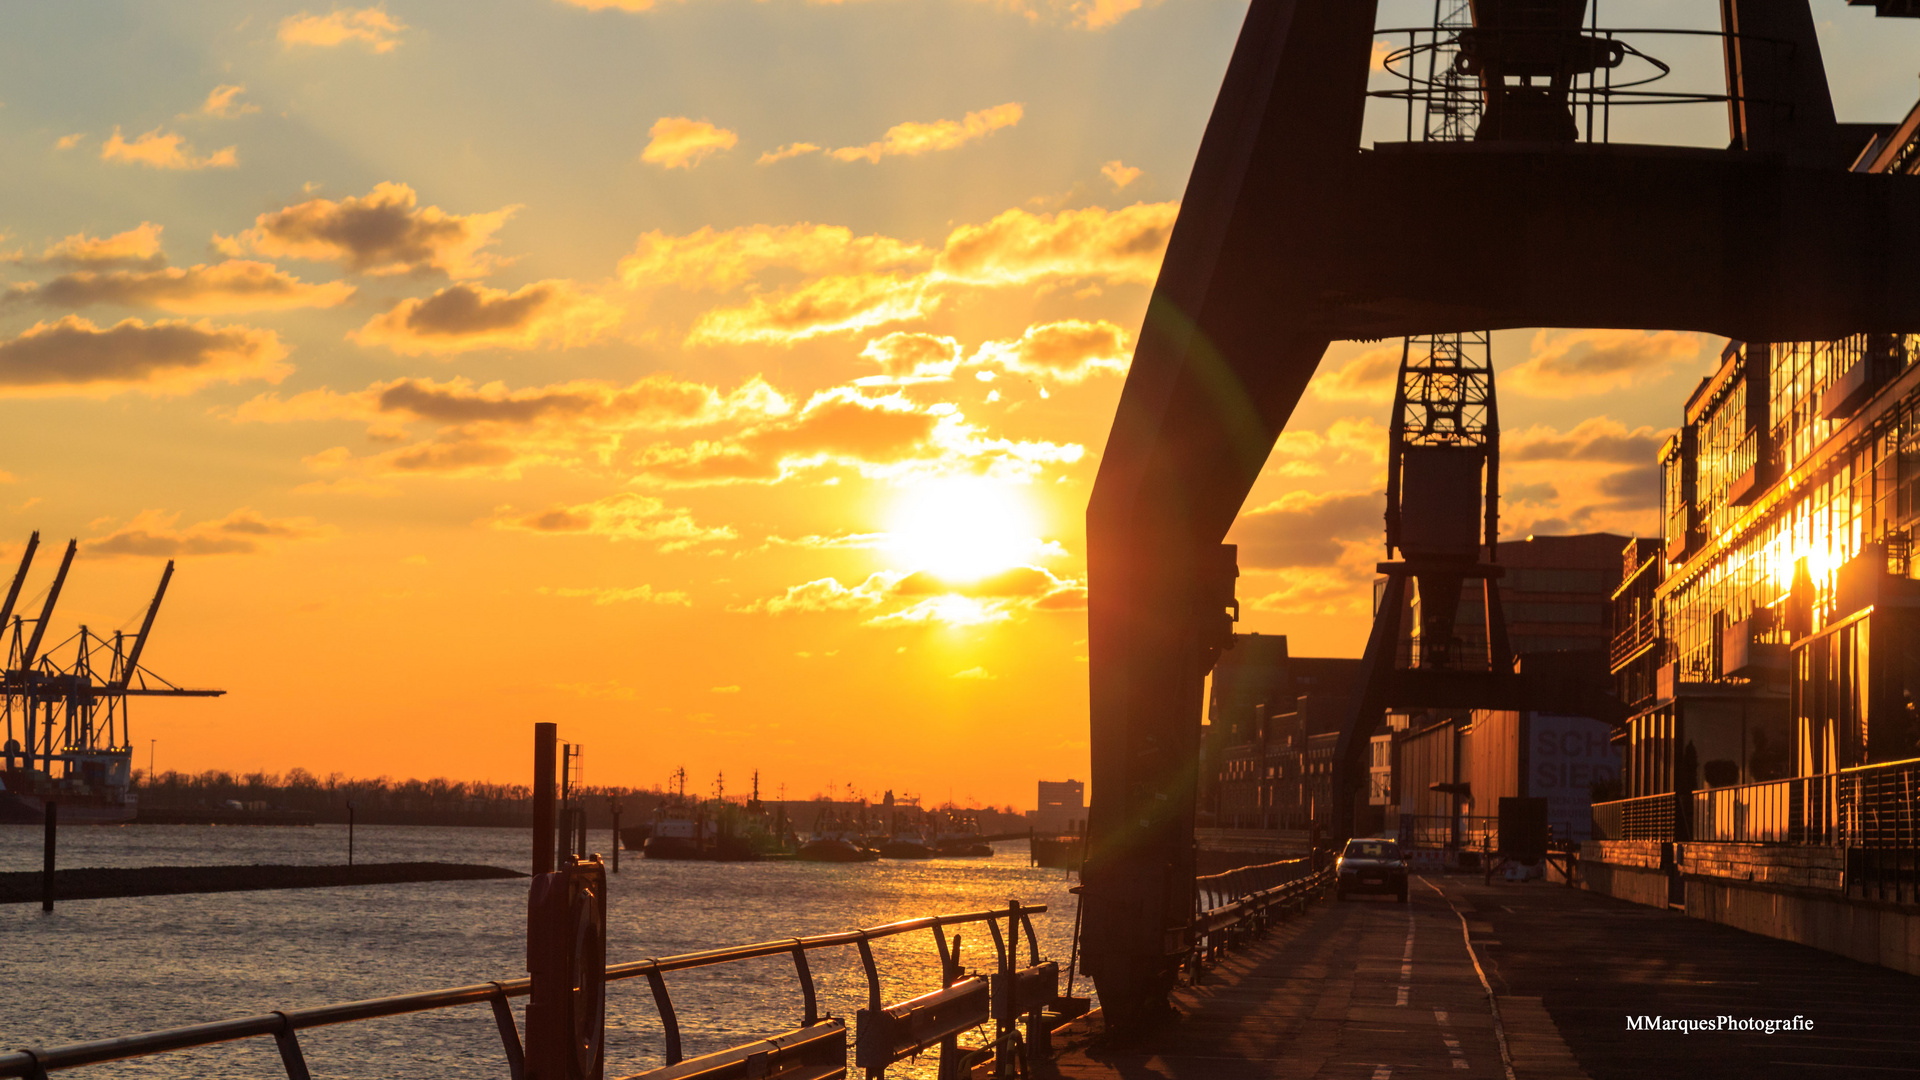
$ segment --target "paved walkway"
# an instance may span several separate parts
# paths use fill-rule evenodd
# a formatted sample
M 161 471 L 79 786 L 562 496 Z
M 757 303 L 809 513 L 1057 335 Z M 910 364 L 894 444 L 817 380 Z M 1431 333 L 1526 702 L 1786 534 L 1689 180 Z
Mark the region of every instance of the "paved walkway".
M 1747 1077 L 1920 1077 L 1920 979 L 1815 950 L 1560 886 L 1539 883 L 1482 885 L 1477 877 L 1416 878 L 1408 906 L 1376 897 L 1320 904 L 1209 971 L 1199 984 L 1176 995 L 1177 1019 L 1126 1045 L 1106 1039 L 1095 1024 L 1056 1035 L 1057 1059 L 1039 1075 L 1063 1080 L 1212 1080 L 1452 1077 L 1533 1080 Z M 1807 1018 L 1812 1031 L 1628 1031 L 1629 1015 L 1691 1020 Z

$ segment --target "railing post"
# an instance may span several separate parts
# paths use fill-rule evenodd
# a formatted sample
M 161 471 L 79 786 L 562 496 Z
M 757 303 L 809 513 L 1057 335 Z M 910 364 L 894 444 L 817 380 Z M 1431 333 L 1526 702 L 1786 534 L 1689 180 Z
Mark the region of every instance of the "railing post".
M 648 969 L 647 978 L 663 1025 L 666 1065 L 678 1064 L 683 1058 L 681 1036 L 676 1015 L 661 973 L 657 965 Z
M 311 1080 L 295 1031 L 284 1013 L 276 1011 L 274 1015 L 279 1016 L 281 1023 L 274 1036 L 282 1063 L 289 1080 Z
M 805 947 L 799 938 L 794 938 L 795 945 L 792 951 L 797 976 L 801 986 L 803 997 L 803 1012 L 802 1027 L 812 1026 L 818 1019 L 817 1001 L 814 982 L 811 975 Z
M 510 1080 L 525 1080 L 525 1054 L 514 1017 L 503 986 L 497 980 L 494 984 L 496 992 L 490 999 L 490 1004 L 502 1041 L 509 1067 Z

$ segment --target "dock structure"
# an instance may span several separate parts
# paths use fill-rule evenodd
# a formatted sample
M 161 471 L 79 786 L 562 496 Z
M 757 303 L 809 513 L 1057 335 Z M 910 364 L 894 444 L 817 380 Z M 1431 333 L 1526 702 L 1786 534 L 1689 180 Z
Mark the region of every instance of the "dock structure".
M 1204 678 L 1234 638 L 1236 551 L 1222 543 L 1331 342 L 1399 337 L 1437 341 L 1515 327 L 1583 327 L 1694 331 L 1750 343 L 1878 341 L 1920 329 L 1920 263 L 1896 254 L 1920 249 L 1920 131 L 1914 122 L 1843 123 L 1835 112 L 1810 0 L 1721 0 L 1719 31 L 1606 28 L 1586 0 L 1480 0 L 1438 3 L 1431 26 L 1382 27 L 1374 0 L 1253 0 L 1222 82 L 1148 308 L 1087 510 L 1088 618 L 1092 792 L 1084 882 L 1084 960 L 1110 1018 L 1127 1030 L 1161 1013 L 1193 941 L 1195 789 Z M 1564 712 L 1536 696 L 1532 672 L 1396 672 L 1384 697 L 1376 686 L 1338 738 L 1318 830 L 1330 842 L 1352 835 L 1367 802 L 1377 711 L 1412 707 Z M 1648 146 L 1611 140 L 1612 107 L 1624 103 L 1724 108 L 1729 139 L 1713 146 Z M 1662 89 L 1661 50 L 1684 51 L 1668 33 L 1718 37 L 1725 93 Z M 1757 622 L 1728 639 L 1737 610 L 1726 625 L 1702 619 L 1669 682 L 1724 665 L 1725 642 L 1742 654 L 1779 643 Z M 1877 348 L 1880 363 L 1839 364 L 1819 424 L 1855 407 L 1895 365 Z M 1360 144 L 1370 98 L 1406 109 L 1405 140 Z M 1879 879 L 1911 873 L 1912 830 L 1900 825 L 1900 851 L 1862 866 Z M 1668 470 L 1684 533 L 1706 535 L 1691 513 L 1694 473 Z M 1850 0 L 1849 18 L 1920 17 L 1912 2 Z M 1654 842 L 1670 883 L 1680 835 L 1642 836 L 1637 813 L 1630 840 Z M 1678 818 L 1690 793 L 1682 784 L 1645 808 Z M 1650 716 L 1641 733 L 1651 742 L 1676 737 L 1667 716 Z M 1697 544 L 1675 553 L 1719 589 Z M 1848 761 L 1816 752 L 1804 772 L 1828 776 Z M 1842 666 L 1851 637 L 1805 659 Z M 1455 564 L 1433 580 L 1480 570 Z
M 1920 1007 L 1920 978 L 1828 953 L 1700 922 L 1674 912 L 1541 882 L 1485 885 L 1477 876 L 1416 877 L 1409 904 L 1370 899 L 1313 905 L 1172 993 L 1173 1015 L 1134 1039 L 1117 1038 L 1094 1016 L 1055 1035 L 1056 1059 L 1036 1066 L 1035 1076 L 1052 1080 L 1306 1080 L 1310 1078 L 1373 1080 L 1435 1076 L 1536 1080 L 1900 1075 L 1920 1054 L 1920 1029 L 1909 1020 Z M 1676 1030 L 1672 1021 L 1740 1024 L 1735 1030 Z M 1779 1023 L 1772 1034 L 1744 1026 L 1750 1021 Z

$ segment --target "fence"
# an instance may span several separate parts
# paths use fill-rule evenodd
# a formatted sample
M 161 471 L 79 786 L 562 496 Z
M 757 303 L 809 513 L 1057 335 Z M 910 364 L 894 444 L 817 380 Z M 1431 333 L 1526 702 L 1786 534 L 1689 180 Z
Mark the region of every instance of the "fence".
M 665 974 L 765 957 L 791 955 L 802 1000 L 800 1030 L 752 1045 L 762 1053 L 816 1051 L 825 1025 L 836 1025 L 844 1038 L 842 1022 L 821 1019 L 807 954 L 822 949 L 851 946 L 858 949 L 868 988 L 868 1008 L 859 1014 L 861 1034 L 875 1036 L 859 1049 L 858 1062 L 870 1077 L 882 1076 L 887 1063 L 938 1045 L 952 1062 L 960 1033 L 993 1020 L 998 1024 L 994 1046 L 1011 1047 L 1021 1042 L 1012 1024 L 1024 1015 L 1029 1029 L 1028 1042 L 1045 1042 L 1039 1011 L 1057 998 L 1057 965 L 1042 963 L 1029 917 L 1047 912 L 1045 905 L 1024 906 L 1015 900 L 1003 909 L 933 916 L 845 932 L 759 943 L 607 966 L 607 981 L 647 978 L 662 1024 L 668 1070 L 674 1077 L 722 1075 L 684 1067 L 680 1033 Z M 297 1035 L 299 1030 L 469 1005 L 490 1005 L 501 1036 L 505 1061 L 513 1080 L 525 1080 L 524 1052 L 508 999 L 529 995 L 532 979 L 521 978 L 349 1003 L 280 1011 L 141 1034 L 0 1054 L 0 1076 L 42 1079 L 50 1072 L 257 1037 L 273 1037 L 289 1080 L 310 1080 Z M 944 974 L 942 991 L 893 1006 L 884 1006 L 872 941 L 922 931 L 932 932 Z M 961 977 L 958 959 L 948 945 L 944 928 L 983 922 L 991 929 L 1000 969 L 992 980 Z M 1017 955 L 1024 930 L 1031 964 L 1020 969 Z M 745 1048 L 686 1062 L 687 1066 L 749 1051 Z
M 1631 840 L 1672 841 L 1675 837 L 1677 799 L 1673 793 L 1658 794 L 1592 804 L 1591 838 L 1595 840 Z
M 1695 791 L 1692 796 L 1690 840 L 1716 842 L 1831 845 L 1838 842 L 1838 821 L 1833 813 L 1838 774 L 1826 774 Z
M 1498 815 L 1416 815 L 1402 814 L 1399 819 L 1399 839 L 1403 847 L 1417 849 L 1476 850 L 1497 848 L 1498 832 Z
M 1333 867 L 1315 868 L 1310 857 L 1261 864 L 1198 878 L 1189 969 L 1197 980 L 1203 964 L 1270 924 L 1276 912 L 1299 911 L 1324 894 L 1332 879 Z

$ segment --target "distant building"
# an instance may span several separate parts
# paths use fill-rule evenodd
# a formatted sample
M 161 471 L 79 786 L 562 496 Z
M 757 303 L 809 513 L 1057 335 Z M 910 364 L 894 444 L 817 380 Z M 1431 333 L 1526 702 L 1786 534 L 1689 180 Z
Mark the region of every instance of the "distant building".
M 1085 835 L 1087 811 L 1084 800 L 1085 785 L 1081 781 L 1069 779 L 1065 781 L 1038 781 L 1037 809 L 1028 813 L 1027 817 L 1034 832 L 1041 835 Z
M 1200 762 L 1199 821 L 1219 827 L 1306 830 L 1328 808 L 1333 748 L 1341 728 L 1351 717 L 1359 671 L 1359 659 L 1290 657 L 1285 635 L 1238 634 L 1213 671 Z

